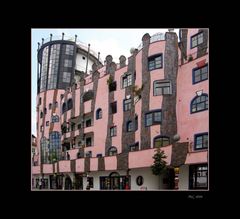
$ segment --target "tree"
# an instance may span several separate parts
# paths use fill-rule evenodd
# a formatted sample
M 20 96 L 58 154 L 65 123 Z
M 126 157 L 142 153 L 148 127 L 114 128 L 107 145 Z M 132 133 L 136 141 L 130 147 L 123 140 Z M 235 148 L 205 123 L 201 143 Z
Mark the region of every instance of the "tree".
M 164 160 L 163 159 L 167 158 L 167 157 L 164 152 L 165 151 L 160 150 L 160 147 L 159 147 L 155 150 L 156 152 L 153 157 L 154 161 L 154 164 L 151 166 L 152 172 L 154 175 L 159 175 L 166 169 L 166 165 L 168 163 Z

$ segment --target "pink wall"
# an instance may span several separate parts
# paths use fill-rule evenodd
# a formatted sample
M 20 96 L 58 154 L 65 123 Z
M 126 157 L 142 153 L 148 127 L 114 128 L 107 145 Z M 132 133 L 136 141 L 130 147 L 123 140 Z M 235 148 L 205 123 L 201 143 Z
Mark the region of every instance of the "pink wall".
M 70 165 L 70 160 L 63 160 L 59 161 L 59 172 L 71 172 Z
M 187 156 L 185 163 L 186 164 L 192 164 L 203 163 L 207 163 L 208 161 L 208 151 L 200 151 L 202 152 L 198 152 L 188 153 Z
M 108 157 L 104 157 L 105 165 L 105 170 L 116 170 L 117 168 L 117 160 L 116 156 L 106 156 Z
M 153 157 L 155 153 L 155 148 L 152 149 L 142 150 L 141 151 L 129 152 L 129 168 L 137 168 L 148 167 L 152 165 L 153 163 Z M 168 165 L 169 165 L 171 161 L 172 145 L 168 145 L 170 146 L 163 147 L 161 148 L 165 153 L 167 157 L 166 159 L 165 159 Z M 141 159 L 138 158 L 142 157 L 141 158 Z
M 84 158 L 80 158 L 82 159 L 77 159 L 76 162 L 76 172 L 80 173 L 79 172 L 81 173 L 84 172 Z
M 117 101 L 117 113 L 115 114 L 113 114 L 113 122 L 117 127 L 117 136 L 113 137 L 112 138 L 112 146 L 115 146 L 117 149 L 118 153 L 121 153 L 122 151 L 122 145 L 121 141 L 122 137 L 122 132 L 123 114 L 123 99 L 125 99 L 125 89 L 121 89 L 121 78 L 124 73 L 127 72 L 127 67 L 125 67 L 120 69 L 115 72 L 115 79 L 117 82 L 117 91 L 114 92 L 114 100 Z
M 40 166 L 32 166 L 32 174 L 40 174 Z
M 73 160 L 77 158 L 77 154 L 79 150 L 80 149 L 73 149 L 66 151 L 68 152 L 70 156 L 70 160 Z
M 94 125 L 92 129 L 94 133 L 94 147 L 91 147 L 92 155 L 94 158 L 98 153 L 102 153 L 102 155 L 105 155 L 105 143 L 107 132 L 106 134 L 107 126 L 107 122 L 109 110 L 108 101 L 108 91 L 107 80 L 109 77 L 109 75 L 106 75 L 99 79 L 98 84 L 98 89 L 96 95 L 95 107 L 95 111 L 93 112 L 94 120 Z M 99 108 L 103 109 L 102 110 L 102 119 L 100 119 L 96 120 L 96 110 Z
M 80 112 L 80 106 L 79 108 L 80 104 L 80 88 L 79 88 L 75 90 L 75 117 L 79 116 Z
M 198 33 L 198 29 L 188 29 L 188 34 L 187 49 L 187 56 L 189 56 L 191 54 L 195 60 L 197 53 L 197 47 L 196 47 L 192 49 L 191 48 L 191 36 L 192 36 Z
M 53 165 L 51 164 L 43 164 L 43 173 L 48 174 L 53 173 Z
M 205 56 L 186 64 L 181 66 L 179 69 L 177 81 L 177 110 L 178 128 L 178 132 L 181 138 L 181 142 L 187 141 L 194 142 L 194 134 L 204 132 L 208 132 L 209 123 L 208 122 L 208 110 L 191 114 L 190 111 L 190 104 L 192 100 L 196 95 L 196 91 L 203 90 L 203 93 L 208 93 L 208 80 L 203 81 L 199 83 L 192 85 L 192 69 L 197 67 L 196 63 L 202 60 L 206 59 L 208 60 L 206 56 Z
M 92 100 L 87 100 L 89 101 L 84 102 L 84 113 L 88 113 L 91 112 L 91 106 Z
M 90 171 L 97 171 L 98 169 L 98 158 L 90 158 Z

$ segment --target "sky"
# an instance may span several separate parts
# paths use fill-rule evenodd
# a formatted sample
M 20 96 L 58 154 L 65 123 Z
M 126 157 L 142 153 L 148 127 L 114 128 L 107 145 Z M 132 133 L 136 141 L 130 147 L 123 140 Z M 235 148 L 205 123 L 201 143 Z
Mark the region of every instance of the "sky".
M 90 48 L 96 52 L 96 53 L 100 52 L 100 59 L 104 62 L 106 55 L 112 55 L 114 62 L 119 63 L 119 58 L 122 54 L 127 58 L 131 56 L 130 51 L 131 48 L 136 48 L 140 45 L 142 37 L 145 33 L 149 33 L 151 37 L 154 33 L 165 33 L 169 29 L 104 29 L 98 28 L 100 29 L 32 29 L 31 32 L 31 72 L 31 90 L 32 92 L 31 97 L 31 101 L 32 134 L 36 135 L 36 110 L 37 88 L 37 54 L 38 42 L 42 43 L 42 38 L 46 39 L 50 37 L 50 33 L 54 36 L 61 36 L 63 32 L 67 36 L 73 37 L 77 34 L 77 39 L 86 44 L 90 44 Z M 173 29 L 178 34 L 179 29 Z

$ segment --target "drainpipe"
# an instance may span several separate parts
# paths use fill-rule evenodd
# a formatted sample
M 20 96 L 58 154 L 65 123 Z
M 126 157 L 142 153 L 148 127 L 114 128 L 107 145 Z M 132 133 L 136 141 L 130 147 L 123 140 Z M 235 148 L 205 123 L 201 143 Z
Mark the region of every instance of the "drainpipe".
M 87 74 L 88 64 L 89 54 L 90 48 L 90 44 L 88 44 L 88 48 L 87 59 L 86 66 L 86 70 L 85 74 Z

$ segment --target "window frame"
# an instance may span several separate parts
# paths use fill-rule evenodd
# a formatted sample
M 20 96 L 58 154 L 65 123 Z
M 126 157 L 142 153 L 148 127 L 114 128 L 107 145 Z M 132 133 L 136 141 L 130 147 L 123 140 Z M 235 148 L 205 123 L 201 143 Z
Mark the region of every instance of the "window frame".
M 162 69 L 163 67 L 163 53 L 157 53 L 159 54 L 155 54 L 153 55 L 148 57 L 148 70 L 149 72 L 154 70 L 157 69 Z M 159 57 L 161 57 L 161 66 L 160 67 L 156 67 L 157 63 L 156 65 L 156 60 L 155 59 Z M 149 64 L 153 61 L 154 61 L 153 65 L 154 63 L 154 68 L 152 69 L 150 69 Z
M 101 119 L 102 119 L 102 112 L 102 108 L 98 108 L 96 111 L 96 120 Z M 101 118 L 100 116 L 101 115 Z M 100 113 L 101 113 L 101 114 L 100 114 Z
M 126 73 L 122 75 L 121 82 L 122 85 L 121 88 L 124 89 L 127 87 L 131 86 L 133 83 L 133 75 L 130 73 Z M 126 84 L 125 82 L 126 79 Z M 130 78 L 131 76 L 131 80 Z
M 132 120 L 128 120 L 126 123 L 126 132 L 133 132 L 134 130 L 134 124 Z M 131 129 L 129 129 L 129 125 L 131 124 Z
M 132 109 L 132 98 L 128 98 L 130 99 L 124 99 L 123 102 L 123 110 L 124 112 L 128 111 Z M 128 101 L 128 103 L 124 103 L 127 101 Z
M 191 114 L 201 112 L 207 110 L 208 110 L 208 94 L 206 93 L 204 93 L 200 96 L 196 96 L 191 100 L 190 107 L 190 112 Z M 207 100 L 204 101 L 206 102 L 202 102 L 196 103 L 196 111 L 191 110 L 193 109 L 193 102 L 199 98 L 201 98 L 203 96 L 207 97 Z M 200 110 L 197 110 L 197 105 L 202 103 L 206 104 L 205 105 L 205 108 Z M 206 103 L 207 101 L 207 104 Z M 206 106 L 207 105 L 207 108 Z
M 109 129 L 110 133 L 110 137 L 111 137 L 117 136 L 117 126 L 114 126 L 110 127 L 110 131 Z
M 108 156 L 115 156 L 117 155 L 117 148 L 115 146 L 111 146 L 108 150 Z M 114 149 L 115 149 L 114 154 L 112 154 L 110 155 L 110 152 L 114 152 L 109 150 Z
M 172 85 L 170 80 L 157 80 L 153 81 L 153 96 L 157 96 L 170 95 L 172 94 Z M 161 89 L 161 94 L 156 94 L 155 85 L 156 83 L 160 83 L 159 82 L 163 84 L 164 83 L 169 83 L 169 86 L 167 86 L 161 87 L 158 89 Z M 169 87 L 169 93 L 164 94 L 166 93 L 164 93 L 164 88 L 168 88 Z
M 162 117 L 163 117 L 162 113 L 162 109 L 157 109 L 159 110 L 153 110 L 146 113 L 145 114 L 145 119 L 144 117 L 145 121 L 145 127 L 149 127 L 153 125 L 158 125 L 162 123 Z M 147 115 L 150 115 L 148 114 L 152 114 L 152 123 L 149 125 L 147 125 Z M 156 118 L 155 113 L 157 113 L 160 112 L 161 114 L 161 121 L 157 121 Z
M 196 47 L 197 47 L 202 44 L 203 42 L 204 44 L 204 39 L 203 39 L 202 43 L 198 43 L 198 36 L 202 34 L 203 36 L 203 31 L 197 33 L 192 36 L 191 36 L 190 40 L 191 48 L 192 49 Z M 192 44 L 194 44 L 192 42 L 194 37 L 197 37 L 197 43 L 194 47 Z M 204 38 L 204 36 L 202 37 Z
M 208 140 L 208 132 L 204 132 L 202 133 L 198 133 L 194 135 L 194 150 L 198 151 L 199 150 L 204 150 L 208 149 L 208 144 L 207 142 L 207 147 L 204 147 L 205 143 L 204 145 L 204 136 L 206 136 L 207 134 L 207 138 Z M 198 137 L 202 137 L 202 147 L 200 148 L 195 147 L 197 146 L 197 139 Z
M 208 80 L 208 63 L 203 66 L 199 67 L 197 67 L 192 69 L 192 84 L 196 84 L 206 80 Z M 202 80 L 202 75 L 203 75 L 201 71 L 201 69 L 205 68 L 206 66 L 207 68 L 207 78 L 203 79 Z M 200 70 L 200 81 L 197 81 L 196 83 L 195 76 L 197 70 Z
M 157 139 L 161 139 L 161 143 L 160 148 L 163 147 L 167 146 L 171 144 L 170 139 L 170 137 L 163 135 L 157 135 L 159 136 L 155 136 L 153 139 L 153 148 L 157 148 L 157 146 L 155 146 L 156 141 Z M 163 145 L 164 140 L 162 139 L 167 139 L 168 140 L 168 144 L 167 145 Z
M 109 109 L 110 114 L 114 114 L 117 113 L 117 101 L 113 101 L 115 102 L 110 103 L 110 111 Z M 115 111 L 111 110 L 113 109 L 113 104 L 114 106 Z

